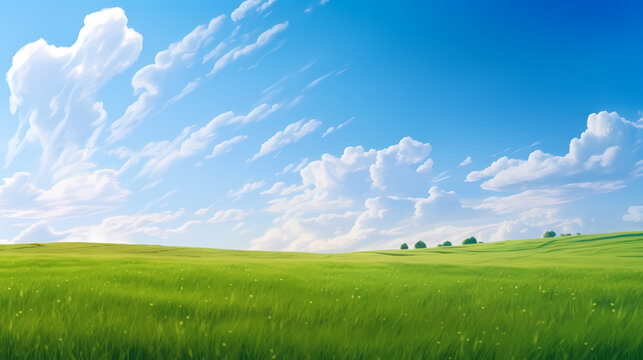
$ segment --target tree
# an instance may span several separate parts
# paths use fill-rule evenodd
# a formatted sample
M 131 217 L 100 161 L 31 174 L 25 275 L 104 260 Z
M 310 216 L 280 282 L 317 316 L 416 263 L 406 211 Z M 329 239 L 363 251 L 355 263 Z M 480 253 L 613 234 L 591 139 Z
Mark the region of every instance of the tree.
M 452 243 L 449 241 L 444 241 L 446 242 L 442 243 L 442 246 L 452 246 Z
M 404 250 L 409 248 L 408 247 L 407 243 L 403 243 L 400 248 L 400 249 Z
M 477 243 L 477 239 L 476 238 L 472 236 L 464 240 L 462 244 L 465 245 L 471 244 L 475 244 Z
M 419 241 L 417 242 L 416 242 L 414 246 L 416 250 L 417 249 L 420 249 L 427 248 L 427 246 L 423 241 Z
M 543 238 L 549 238 L 557 236 L 555 235 L 557 234 L 553 231 L 547 231 L 543 234 Z

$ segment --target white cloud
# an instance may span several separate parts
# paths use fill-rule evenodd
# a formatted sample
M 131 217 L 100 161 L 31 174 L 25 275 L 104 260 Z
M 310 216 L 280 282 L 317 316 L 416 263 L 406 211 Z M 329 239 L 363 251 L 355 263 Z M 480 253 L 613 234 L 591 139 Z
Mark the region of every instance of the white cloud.
M 165 239 L 175 233 L 183 231 L 187 231 L 192 224 L 186 226 L 182 229 L 163 229 L 159 227 L 160 224 L 167 223 L 175 220 L 183 214 L 183 210 L 177 211 L 166 211 L 161 213 L 126 215 L 108 217 L 102 220 L 100 224 L 96 225 L 83 226 L 62 232 L 65 236 L 63 241 L 84 242 L 111 243 L 132 243 L 132 236 L 141 235 L 146 235 L 155 238 L 160 238 Z
M 130 67 L 138 57 L 142 47 L 142 36 L 127 26 L 127 18 L 121 8 L 110 8 L 87 15 L 75 43 L 69 47 L 56 47 L 41 39 L 26 45 L 16 53 L 6 77 L 10 92 L 10 109 L 12 114 L 17 114 L 20 122 L 18 129 L 9 144 L 5 168 L 21 152 L 27 143 L 38 143 L 42 149 L 42 163 L 47 164 L 58 161 L 58 167 L 68 166 L 69 161 L 86 162 L 93 152 L 96 140 L 103 128 L 107 116 L 102 103 L 96 100 L 96 95 L 111 78 Z
M 233 21 L 236 22 L 244 18 L 247 12 L 248 12 L 259 5 L 262 1 L 263 0 L 245 0 L 232 12 L 230 16 Z
M 256 11 L 260 12 L 264 11 L 274 4 L 277 0 L 265 0 L 267 1 L 259 0 L 244 0 L 231 14 L 231 19 L 236 22 L 244 18 L 249 11 L 256 7 Z
M 430 225 L 449 217 L 444 215 L 445 211 L 450 211 L 452 207 L 461 209 L 455 193 L 432 188 L 428 198 L 402 198 L 387 196 L 382 196 L 367 198 L 362 202 L 357 204 L 357 208 L 338 213 L 333 211 L 309 216 L 302 215 L 285 217 L 275 226 L 251 242 L 251 249 L 294 251 L 313 251 L 317 252 L 342 251 L 361 248 L 375 242 L 385 241 L 416 233 Z
M 409 137 L 405 137 L 397 144 L 377 152 L 376 162 L 370 166 L 369 170 L 373 181 L 372 186 L 381 190 L 386 190 L 386 181 L 406 181 L 401 178 L 399 173 L 392 173 L 388 170 L 398 165 L 410 165 L 419 163 L 428 157 L 432 149 L 430 144 L 417 141 Z M 426 162 L 421 166 L 428 166 Z
M 335 74 L 337 72 L 334 70 L 317 78 L 310 82 L 303 90 L 303 91 L 307 91 L 315 87 L 325 80 L 329 77 Z
M 297 173 L 303 169 L 308 163 L 309 159 L 306 157 L 299 162 L 299 164 L 291 163 L 286 166 L 279 172 L 274 175 L 276 176 L 280 176 L 289 173 Z
M 178 234 L 188 232 L 198 225 L 202 222 L 198 220 L 189 220 L 180 226 L 176 228 L 170 229 L 165 230 L 165 231 L 167 235 L 165 236 L 168 236 L 172 234 Z
M 216 157 L 231 151 L 232 147 L 237 143 L 247 139 L 247 135 L 239 135 L 227 140 L 221 142 L 215 146 L 211 154 L 205 157 L 208 159 Z
M 423 164 L 419 166 L 416 170 L 418 173 L 429 172 L 431 172 L 434 164 L 434 161 L 430 158 L 423 163 Z
M 198 78 L 196 79 L 188 82 L 178 95 L 175 96 L 171 98 L 168 102 L 168 104 L 172 104 L 177 102 L 184 97 L 189 94 L 193 91 L 199 86 L 201 79 L 202 78 Z
M 476 205 L 471 205 L 471 208 L 478 210 L 490 210 L 497 213 L 507 214 L 534 208 L 541 208 L 554 206 L 570 202 L 582 198 L 578 193 L 574 194 L 562 188 L 554 189 L 540 189 L 528 190 L 512 195 L 500 197 L 494 196 L 486 198 Z
M 35 243 L 50 242 L 59 241 L 65 238 L 65 234 L 55 232 L 49 225 L 46 221 L 42 220 L 29 226 L 20 233 L 9 242 L 14 244 L 25 243 Z
M 628 213 L 623 216 L 623 221 L 639 222 L 643 222 L 643 206 L 630 206 L 628 209 Z
M 172 72 L 185 67 L 192 63 L 194 57 L 203 45 L 207 43 L 224 22 L 226 16 L 222 15 L 211 20 L 207 26 L 200 25 L 178 42 L 170 44 L 169 48 L 156 54 L 154 63 L 145 66 L 136 72 L 132 79 L 132 86 L 138 96 L 137 100 L 128 107 L 123 116 L 115 121 L 110 127 L 111 134 L 107 141 L 114 142 L 124 138 L 161 104 L 172 96 L 164 88 Z M 175 96 L 173 101 L 176 101 L 190 92 L 199 84 L 196 80 L 187 84 L 179 95 Z
M 208 75 L 211 76 L 215 74 L 232 62 L 236 60 L 240 57 L 250 55 L 250 54 L 266 45 L 279 33 L 287 29 L 289 24 L 286 20 L 286 22 L 278 24 L 267 30 L 260 35 L 255 42 L 244 47 L 237 47 L 227 53 L 217 60 L 212 70 Z
M 350 64 L 351 63 L 349 63 L 337 69 L 335 69 L 319 77 L 310 82 L 302 91 L 308 91 L 317 86 L 322 82 L 332 76 L 336 75 L 340 75 L 347 71 Z
M 330 134 L 336 131 L 340 130 L 344 127 L 351 123 L 354 119 L 354 117 L 351 117 L 351 118 L 344 122 L 340 124 L 336 127 L 332 126 L 327 129 L 323 134 L 322 137 L 325 137 Z
M 3 179 L 4 184 L 0 185 L 0 215 L 10 218 L 39 219 L 45 219 L 62 218 L 76 216 L 86 216 L 112 210 L 117 206 L 123 203 L 129 195 L 129 191 L 122 189 L 117 179 L 115 171 L 102 169 L 89 173 L 71 176 L 61 180 L 48 189 L 42 189 L 35 186 L 29 173 L 23 172 L 16 173 L 11 177 Z
M 200 216 L 205 214 L 210 210 L 209 206 L 208 208 L 202 208 L 198 209 L 195 213 L 196 216 Z
M 174 229 L 162 229 L 158 225 L 172 221 L 183 215 L 183 210 L 173 212 L 169 211 L 161 213 L 129 215 L 116 216 L 104 218 L 99 224 L 76 227 L 65 231 L 54 231 L 46 221 L 40 221 L 28 227 L 10 241 L 12 243 L 57 241 L 74 242 L 119 243 L 132 243 L 132 236 L 141 235 L 165 239 L 174 234 L 190 230 L 199 221 L 189 221 Z
M 286 196 L 293 193 L 298 192 L 304 189 L 304 186 L 299 186 L 292 184 L 288 186 L 283 182 L 276 182 L 271 188 L 260 193 L 260 194 L 265 195 L 277 195 Z
M 261 145 L 260 151 L 249 160 L 253 161 L 260 157 L 277 150 L 289 144 L 299 141 L 301 138 L 314 131 L 321 125 L 320 121 L 313 119 L 306 122 L 303 120 L 290 124 L 283 130 L 278 132 Z
M 366 249 L 397 248 L 403 242 L 411 243 L 422 240 L 433 246 L 447 240 L 459 245 L 465 237 L 476 236 L 481 242 L 540 236 L 547 229 L 569 232 L 580 231 L 583 224 L 582 218 L 564 218 L 557 207 L 582 197 L 586 191 L 605 192 L 620 188 L 625 185 L 621 181 L 603 182 L 582 182 L 565 185 L 562 190 L 532 191 L 505 197 L 490 197 L 481 201 L 464 203 L 457 193 L 434 186 L 425 190 L 431 180 L 426 173 L 416 171 L 430 159 L 431 145 L 404 137 L 399 143 L 382 149 L 365 150 L 359 146 L 346 148 L 340 158 L 326 153 L 319 160 L 311 161 L 300 171 L 301 183 L 287 184 L 279 181 L 261 194 L 272 196 L 263 212 L 276 214 L 273 226 L 252 240 L 251 249 L 297 251 L 340 251 Z M 444 172 L 437 177 L 442 179 L 450 176 Z M 284 170 L 290 171 L 291 165 Z
M 229 209 L 227 210 L 220 210 L 214 213 L 214 216 L 207 222 L 212 223 L 220 223 L 234 221 L 238 221 L 242 220 L 248 216 L 247 212 L 239 209 Z
M 277 1 L 275 0 L 266 0 L 265 2 L 261 4 L 262 5 L 258 7 L 257 11 L 264 11 L 274 4 Z
M 467 158 L 462 161 L 458 166 L 459 167 L 463 167 L 471 164 L 472 162 L 471 156 L 467 156 Z
M 276 226 L 268 230 L 261 236 L 253 240 L 252 247 L 258 249 L 300 250 L 311 251 L 334 251 L 354 248 L 371 240 L 394 236 L 385 232 L 409 222 L 423 221 L 430 215 L 433 220 L 445 217 L 431 207 L 447 209 L 452 214 L 451 209 L 462 209 L 455 193 L 432 188 L 428 198 L 389 195 L 394 194 L 412 194 L 419 189 L 426 189 L 427 175 L 417 172 L 418 165 L 426 163 L 431 149 L 430 144 L 417 141 L 410 138 L 402 138 L 399 143 L 380 150 L 371 149 L 366 151 L 360 146 L 346 148 L 340 158 L 325 153 L 320 160 L 310 162 L 300 171 L 301 183 L 288 185 L 280 181 L 262 194 L 282 196 L 269 201 L 267 212 L 281 214 L 275 221 Z M 283 170 L 288 171 L 294 166 L 290 166 Z
M 163 172 L 169 168 L 175 162 L 189 157 L 197 153 L 209 145 L 215 135 L 215 130 L 221 127 L 236 124 L 245 124 L 250 122 L 262 120 L 280 108 L 280 104 L 275 104 L 271 106 L 267 104 L 262 104 L 255 108 L 246 115 L 235 115 L 230 111 L 218 115 L 205 125 L 193 131 L 193 127 L 186 127 L 174 140 L 170 141 L 165 140 L 146 144 L 142 150 L 138 152 L 133 152 L 126 149 L 118 151 L 118 155 L 130 157 L 118 172 L 122 173 L 138 163 L 143 159 L 148 158 L 138 175 L 139 176 L 147 175 L 152 176 Z
M 234 198 L 238 198 L 250 192 L 257 190 L 261 188 L 265 185 L 265 181 L 257 181 L 259 182 L 254 182 L 245 184 L 241 189 L 229 191 L 229 195 Z
M 560 184 L 582 181 L 592 181 L 606 179 L 622 178 L 635 169 L 635 161 L 640 159 L 641 148 L 636 145 L 641 137 L 641 128 L 634 123 L 627 121 L 615 113 L 600 112 L 589 116 L 587 120 L 587 128 L 579 138 L 572 139 L 569 146 L 569 152 L 563 156 L 552 155 L 538 150 L 531 153 L 527 160 L 500 158 L 483 171 L 473 171 L 467 176 L 466 181 L 476 181 L 484 178 L 492 177 L 481 184 L 481 188 L 488 190 L 503 191 L 515 189 L 523 189 L 528 186 Z

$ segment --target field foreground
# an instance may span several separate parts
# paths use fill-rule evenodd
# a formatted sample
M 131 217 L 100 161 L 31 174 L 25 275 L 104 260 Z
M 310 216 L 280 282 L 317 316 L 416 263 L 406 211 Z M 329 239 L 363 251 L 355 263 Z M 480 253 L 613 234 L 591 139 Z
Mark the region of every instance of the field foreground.
M 0 246 L 0 358 L 163 358 L 416 359 L 420 358 L 533 359 L 643 359 L 643 324 L 640 301 L 643 297 L 643 232 L 514 241 L 442 248 L 334 254 L 277 253 L 149 246 L 61 243 Z

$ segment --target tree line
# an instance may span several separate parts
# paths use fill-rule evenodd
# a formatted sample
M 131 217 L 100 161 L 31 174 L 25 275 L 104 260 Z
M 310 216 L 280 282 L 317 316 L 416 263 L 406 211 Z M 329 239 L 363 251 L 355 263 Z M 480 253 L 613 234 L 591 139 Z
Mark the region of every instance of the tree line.
M 478 241 L 475 237 L 471 236 L 472 237 L 467 238 L 462 241 L 462 245 L 466 245 L 482 243 Z M 423 249 L 428 247 L 425 242 L 420 240 L 415 243 L 414 248 L 417 249 Z M 557 233 L 551 230 L 547 231 L 543 234 L 543 238 L 549 238 L 556 237 Z M 445 247 L 454 245 L 449 241 L 445 241 L 437 245 L 439 247 Z M 403 243 L 400 247 L 401 250 L 409 249 L 408 243 Z M 572 233 L 562 233 L 558 236 L 572 236 Z M 581 235 L 581 233 L 577 233 L 574 235 Z
M 463 240 L 462 245 L 465 245 L 481 243 L 483 242 L 478 242 L 476 238 L 472 236 Z M 421 241 L 416 242 L 414 246 L 415 249 L 420 249 L 427 248 L 427 247 L 426 243 L 420 240 Z M 450 246 L 454 245 L 449 241 L 444 241 L 444 242 L 437 245 L 439 247 L 443 247 Z M 409 247 L 407 243 L 403 243 L 400 247 L 401 250 L 409 249 Z

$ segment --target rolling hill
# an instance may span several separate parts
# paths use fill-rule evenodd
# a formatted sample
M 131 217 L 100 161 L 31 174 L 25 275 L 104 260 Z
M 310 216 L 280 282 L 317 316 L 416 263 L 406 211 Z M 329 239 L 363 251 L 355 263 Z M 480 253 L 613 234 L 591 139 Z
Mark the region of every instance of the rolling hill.
M 177 358 L 402 359 L 406 358 L 547 359 L 611 358 L 636 359 L 643 357 L 643 323 L 640 300 L 643 296 L 643 232 L 561 237 L 414 250 L 398 250 L 331 254 L 259 252 L 155 246 L 70 243 L 0 245 L 0 358 Z

